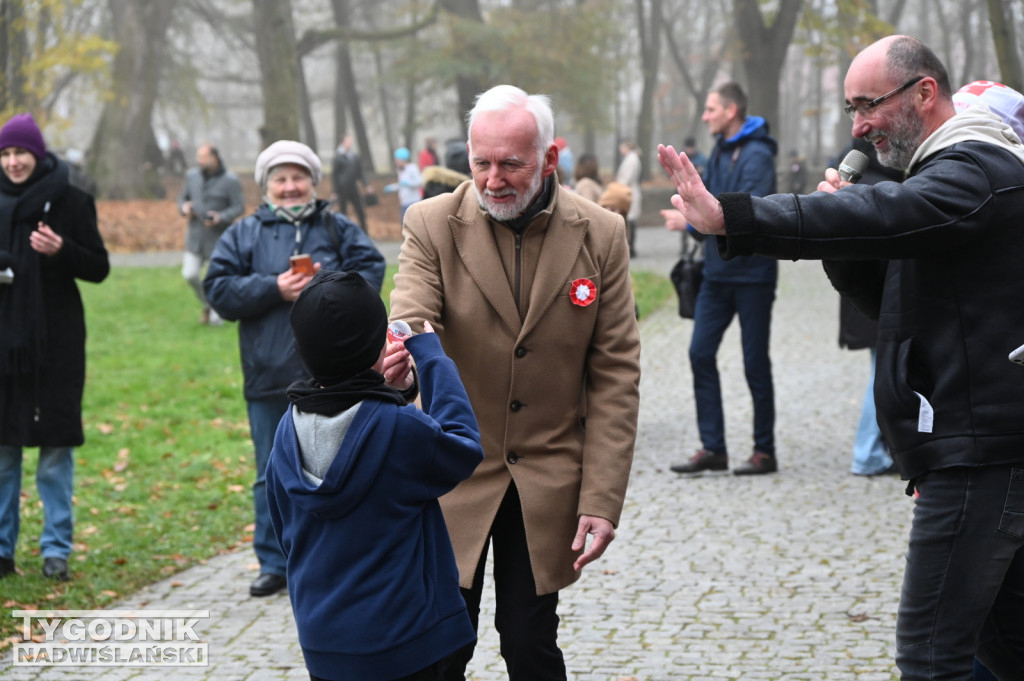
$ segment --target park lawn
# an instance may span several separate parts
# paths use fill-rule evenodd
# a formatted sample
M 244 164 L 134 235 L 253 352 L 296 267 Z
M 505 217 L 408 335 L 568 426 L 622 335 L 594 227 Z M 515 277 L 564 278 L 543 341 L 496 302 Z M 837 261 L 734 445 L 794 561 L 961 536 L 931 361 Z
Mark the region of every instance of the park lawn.
M 20 534 L 15 560 L 21 574 L 0 580 L 0 598 L 5 616 L 0 617 L 0 651 L 20 637 L 20 621 L 8 615 L 12 609 L 90 609 L 108 607 L 142 587 L 223 552 L 248 549 L 252 539 L 252 450 L 244 401 L 235 323 L 212 327 L 198 325 L 199 307 L 177 268 L 115 268 L 101 285 L 81 284 L 88 326 L 87 377 L 83 411 L 86 444 L 76 450 L 74 548 L 68 564 L 73 580 L 58 584 L 42 577 L 38 543 L 44 514 L 34 483 L 37 449 L 25 449 Z M 665 303 L 671 295 L 671 285 L 662 274 L 634 272 L 634 286 L 641 317 Z M 388 301 L 395 266 L 388 267 L 383 296 Z

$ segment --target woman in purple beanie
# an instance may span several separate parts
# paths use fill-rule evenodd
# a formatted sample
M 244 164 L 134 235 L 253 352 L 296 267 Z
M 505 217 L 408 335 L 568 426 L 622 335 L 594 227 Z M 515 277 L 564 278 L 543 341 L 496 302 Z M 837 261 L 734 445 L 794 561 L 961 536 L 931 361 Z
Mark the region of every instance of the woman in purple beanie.
M 73 449 L 84 442 L 80 410 L 85 376 L 85 320 L 76 279 L 100 283 L 110 271 L 107 253 L 98 230 L 93 197 L 69 184 L 69 167 L 47 150 L 41 132 L 30 113 L 13 116 L 0 130 L 0 334 L 0 579 L 15 572 L 14 554 L 18 538 L 22 451 L 24 447 L 39 447 L 36 483 L 46 516 L 40 542 L 44 576 L 61 581 L 69 579 L 67 562 L 72 546 Z

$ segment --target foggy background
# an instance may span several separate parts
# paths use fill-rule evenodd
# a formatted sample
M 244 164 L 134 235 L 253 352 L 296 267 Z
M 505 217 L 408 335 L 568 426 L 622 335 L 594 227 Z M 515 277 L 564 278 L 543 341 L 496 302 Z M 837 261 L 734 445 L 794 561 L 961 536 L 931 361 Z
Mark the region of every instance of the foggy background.
M 587 150 L 597 154 L 605 177 L 615 173 L 618 139 L 635 139 L 643 151 L 648 177 L 661 177 L 652 152 L 659 142 L 681 146 L 684 137 L 693 136 L 706 154 L 713 143 L 700 119 L 707 90 L 726 80 L 738 80 L 751 98 L 748 114 L 765 116 L 780 144 L 779 165 L 796 149 L 813 170 L 824 166 L 849 140 L 850 124 L 842 112 L 842 80 L 853 54 L 879 37 L 898 32 L 920 37 L 945 60 L 954 89 L 975 79 L 992 79 L 1022 90 L 1021 53 L 1016 36 L 1024 27 L 1024 3 L 1019 0 L 206 0 L 102 0 L 11 2 L 0 2 L 0 58 L 3 70 L 0 99 L 3 117 L 30 110 L 41 120 L 48 144 L 58 151 L 72 146 L 87 152 L 87 166 L 108 199 L 146 196 L 146 173 L 157 172 L 173 141 L 181 143 L 190 166 L 198 143 L 213 142 L 229 166 L 247 174 L 261 148 L 278 138 L 301 139 L 315 148 L 329 167 L 334 148 L 346 132 L 354 134 L 368 172 L 391 173 L 393 149 L 407 145 L 415 156 L 428 135 L 443 141 L 464 136 L 464 116 L 475 94 L 503 81 L 552 96 L 558 135 L 566 137 L 575 156 Z

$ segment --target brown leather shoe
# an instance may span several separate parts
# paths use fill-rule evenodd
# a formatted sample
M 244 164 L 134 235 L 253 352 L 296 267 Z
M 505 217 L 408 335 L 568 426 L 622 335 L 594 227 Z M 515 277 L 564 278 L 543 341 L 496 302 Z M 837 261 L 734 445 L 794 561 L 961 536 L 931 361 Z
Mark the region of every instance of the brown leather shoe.
M 709 450 L 699 449 L 689 461 L 684 463 L 670 465 L 670 470 L 677 473 L 692 473 L 706 471 L 720 471 L 728 469 L 728 456 L 724 453 L 719 453 Z
M 754 449 L 753 455 L 743 464 L 733 470 L 733 475 L 759 475 L 773 473 L 777 472 L 778 468 L 775 456 Z

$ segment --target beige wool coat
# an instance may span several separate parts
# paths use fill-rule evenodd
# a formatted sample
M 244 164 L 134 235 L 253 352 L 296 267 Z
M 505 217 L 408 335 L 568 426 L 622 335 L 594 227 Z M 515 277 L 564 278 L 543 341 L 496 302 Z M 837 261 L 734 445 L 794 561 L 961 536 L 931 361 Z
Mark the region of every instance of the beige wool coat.
M 521 498 L 527 542 L 538 594 L 551 593 L 571 584 L 580 576 L 572 565 L 579 552 L 570 550 L 580 515 L 598 516 L 618 524 L 631 467 L 639 402 L 639 335 L 629 273 L 629 259 L 623 218 L 555 186 L 548 208 L 537 215 L 523 232 L 519 245 L 511 229 L 492 221 L 479 207 L 471 182 L 464 182 L 456 191 L 414 204 L 406 212 L 398 271 L 391 299 L 391 318 L 406 320 L 417 332 L 428 319 L 458 368 L 481 427 L 485 458 L 471 477 L 440 499 L 458 563 L 461 586 L 469 589 L 498 508 L 512 479 Z M 596 297 L 589 305 L 575 305 L 570 298 L 571 283 L 586 278 L 596 286 Z

